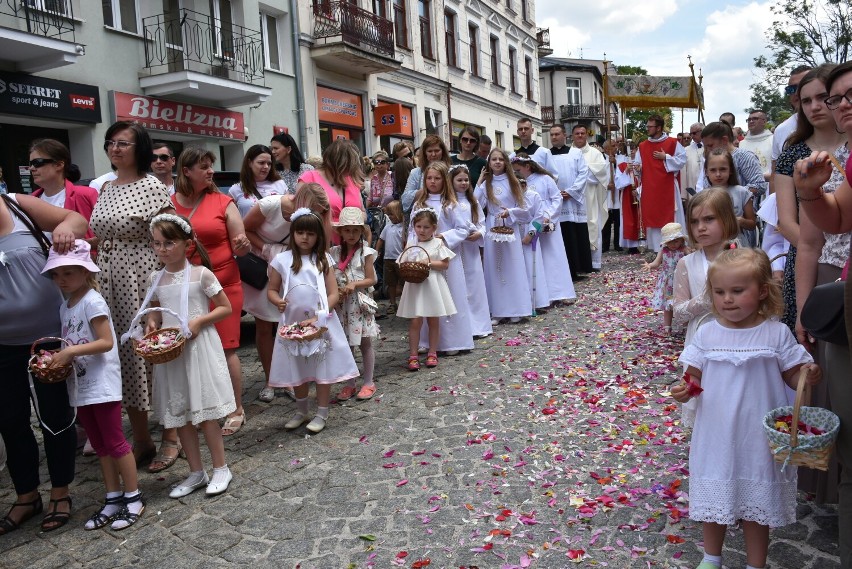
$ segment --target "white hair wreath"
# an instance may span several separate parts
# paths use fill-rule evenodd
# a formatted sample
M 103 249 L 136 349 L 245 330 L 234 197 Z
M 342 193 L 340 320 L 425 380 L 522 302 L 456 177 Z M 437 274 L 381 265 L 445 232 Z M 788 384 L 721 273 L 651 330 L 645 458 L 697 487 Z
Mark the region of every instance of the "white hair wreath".
M 165 214 L 160 214 L 151 219 L 150 226 L 150 231 L 153 231 L 155 224 L 159 222 L 172 222 L 181 228 L 186 235 L 192 236 L 192 229 L 189 223 L 184 219 L 176 215 L 167 213 Z
M 291 223 L 296 221 L 299 218 L 305 215 L 309 215 L 313 213 L 308 207 L 302 207 L 297 209 L 292 213 L 290 217 Z
M 413 210 L 411 213 L 411 218 L 413 219 L 415 215 L 421 212 L 430 212 L 436 216 L 437 217 L 438 216 L 438 212 L 434 208 L 426 206 L 427 207 L 423 207 Z

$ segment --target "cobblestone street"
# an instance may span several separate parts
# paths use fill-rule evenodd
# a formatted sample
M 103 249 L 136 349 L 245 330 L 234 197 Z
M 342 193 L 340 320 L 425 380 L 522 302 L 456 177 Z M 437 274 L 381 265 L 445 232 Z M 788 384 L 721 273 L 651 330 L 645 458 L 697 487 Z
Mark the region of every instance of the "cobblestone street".
M 248 566 L 294 568 L 562 568 L 566 567 L 693 568 L 701 561 L 701 525 L 688 520 L 688 435 L 679 426 L 679 411 L 666 390 L 679 376 L 675 365 L 683 339 L 662 336 L 662 320 L 645 302 L 655 277 L 639 270 L 636 256 L 605 254 L 603 272 L 576 283 L 579 300 L 574 306 L 556 308 L 520 324 L 498 325 L 493 336 L 477 341 L 473 353 L 441 358 L 439 368 L 405 371 L 407 321 L 392 317 L 380 321 L 383 331 L 376 362 L 377 395 L 371 401 L 333 404 L 326 430 L 310 437 L 304 427 L 289 433 L 282 428 L 296 405 L 282 394 L 270 405 L 256 400 L 264 379 L 253 345 L 254 327 L 244 320 L 243 364 L 247 426 L 226 441 L 227 458 L 235 479 L 226 494 L 210 499 L 200 491 L 180 500 L 168 499 L 169 488 L 188 474 L 185 459 L 159 475 L 139 472 L 148 507 L 140 523 L 125 532 L 84 531 L 82 525 L 104 498 L 97 457 L 79 457 L 72 522 L 57 532 L 40 533 L 35 519 L 0 540 L 0 566 L 32 569 L 137 567 L 146 569 Z M 775 569 L 839 569 L 835 507 L 818 506 L 800 499 L 797 523 L 772 532 L 768 567 Z M 730 569 L 745 567 L 742 531 L 730 529 L 723 562 Z M 0 506 L 4 512 L 15 499 L 7 471 L 0 473 Z

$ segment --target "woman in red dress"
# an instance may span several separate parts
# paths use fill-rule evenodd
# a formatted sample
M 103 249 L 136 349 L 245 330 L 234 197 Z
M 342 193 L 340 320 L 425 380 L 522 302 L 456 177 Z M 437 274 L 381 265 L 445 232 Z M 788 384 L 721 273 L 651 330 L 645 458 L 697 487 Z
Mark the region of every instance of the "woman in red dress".
M 223 435 L 235 434 L 247 420 L 242 404 L 242 376 L 240 362 L 236 352 L 240 341 L 240 321 L 243 302 L 243 294 L 239 270 L 233 255 L 245 255 L 250 249 L 250 243 L 245 234 L 243 222 L 236 205 L 231 197 L 221 193 L 213 182 L 215 155 L 206 149 L 190 147 L 181 152 L 177 165 L 177 177 L 172 201 L 177 213 L 190 219 L 197 237 L 208 252 L 214 273 L 222 286 L 233 308 L 231 316 L 216 323 L 216 328 L 222 342 L 231 379 L 236 403 L 236 410 L 226 418 L 223 428 Z M 196 264 L 201 264 L 195 252 L 192 248 L 187 251 L 188 258 Z

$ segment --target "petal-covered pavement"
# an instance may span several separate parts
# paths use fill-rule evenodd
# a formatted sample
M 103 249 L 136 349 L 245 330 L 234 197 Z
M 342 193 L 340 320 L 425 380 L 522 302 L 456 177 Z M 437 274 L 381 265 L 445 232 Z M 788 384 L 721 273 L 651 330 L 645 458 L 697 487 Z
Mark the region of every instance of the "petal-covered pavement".
M 517 325 L 500 325 L 469 354 L 441 358 L 439 368 L 405 372 L 407 322 L 393 317 L 380 321 L 383 331 L 377 358 L 377 394 L 371 401 L 334 404 L 326 430 L 310 437 L 304 427 L 288 433 L 282 428 L 295 405 L 283 395 L 270 404 L 256 402 L 263 385 L 259 362 L 249 341 L 242 351 L 248 424 L 225 442 L 235 481 L 225 495 L 211 499 L 198 492 L 178 501 L 167 498 L 168 488 L 186 476 L 187 464 L 182 460 L 161 475 L 140 474 L 149 505 L 141 523 L 124 532 L 83 532 L 82 525 L 103 497 L 96 458 L 79 458 L 74 494 L 75 517 L 67 528 L 41 535 L 33 521 L 0 540 L 0 567 L 223 567 L 249 563 L 256 567 L 347 568 L 548 568 L 585 567 L 693 569 L 701 561 L 701 526 L 688 519 L 688 434 L 679 426 L 679 409 L 666 390 L 679 376 L 677 361 L 683 338 L 664 336 L 661 316 L 647 302 L 656 277 L 641 270 L 637 256 L 605 255 L 604 271 L 576 284 L 579 298 L 574 306 L 557 308 Z M 770 562 L 772 569 L 826 569 L 838 567 L 835 510 L 800 499 L 797 524 L 771 532 Z M 725 567 L 745 567 L 742 532 L 730 529 L 724 554 Z M 14 501 L 7 472 L 0 474 L 2 508 Z

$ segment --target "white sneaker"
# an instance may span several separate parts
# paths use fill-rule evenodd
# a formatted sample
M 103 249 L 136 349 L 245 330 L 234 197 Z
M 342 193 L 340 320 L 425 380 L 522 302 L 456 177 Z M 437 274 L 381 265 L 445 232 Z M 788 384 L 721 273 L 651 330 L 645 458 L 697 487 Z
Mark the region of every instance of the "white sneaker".
M 296 429 L 306 422 L 307 422 L 308 418 L 304 414 L 300 413 L 296 413 L 284 426 L 285 429 L 290 430 Z
M 450 350 L 444 352 L 444 355 L 449 356 L 454 356 L 459 354 L 459 350 Z
M 170 498 L 180 498 L 186 496 L 199 489 L 208 486 L 209 480 L 207 473 L 205 472 L 202 478 L 197 483 L 189 483 L 189 478 L 173 488 L 169 495 Z
M 521 318 L 519 317 L 511 317 L 509 320 L 510 323 L 515 324 L 521 322 Z
M 501 320 L 500 318 L 492 318 L 491 320 L 491 324 L 492 326 L 496 326 L 500 324 Z
M 233 478 L 231 471 L 228 469 L 224 475 L 214 472 L 213 480 L 207 484 L 206 495 L 209 496 L 214 496 L 225 492 Z
M 305 428 L 309 431 L 313 433 L 319 433 L 324 429 L 326 421 L 325 419 L 318 415 L 316 415 Z

